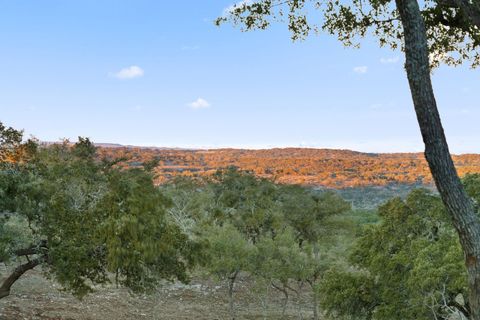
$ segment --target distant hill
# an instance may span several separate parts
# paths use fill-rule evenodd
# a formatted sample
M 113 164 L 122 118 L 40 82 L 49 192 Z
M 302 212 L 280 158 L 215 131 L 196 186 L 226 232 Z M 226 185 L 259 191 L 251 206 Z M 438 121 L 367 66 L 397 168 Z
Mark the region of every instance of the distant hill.
M 236 149 L 218 149 L 196 150 L 151 148 L 128 146 L 120 146 L 113 144 L 99 144 L 99 152 L 102 157 L 113 158 L 124 157 L 128 159 L 123 165 L 132 167 L 141 165 L 145 162 L 156 158 L 160 161 L 156 170 L 158 183 L 163 183 L 177 176 L 206 176 L 210 175 L 220 168 L 235 166 L 241 169 L 252 171 L 258 176 L 273 179 L 278 183 L 299 184 L 339 189 L 352 187 L 381 186 L 400 184 L 421 185 L 430 186 L 433 182 L 424 157 L 422 153 L 364 153 L 348 150 L 297 148 L 279 148 L 258 150 Z M 480 154 L 466 154 L 453 156 L 458 172 L 462 176 L 468 173 L 480 173 Z

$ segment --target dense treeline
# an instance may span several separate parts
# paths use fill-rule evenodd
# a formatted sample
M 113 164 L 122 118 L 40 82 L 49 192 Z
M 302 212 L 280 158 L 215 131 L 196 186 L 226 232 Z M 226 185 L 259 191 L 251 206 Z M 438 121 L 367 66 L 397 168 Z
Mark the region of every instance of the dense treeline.
M 294 148 L 261 150 L 222 149 L 214 150 L 189 150 L 122 147 L 101 147 L 98 152 L 103 156 L 113 158 L 123 157 L 127 160 L 122 164 L 128 167 L 136 167 L 147 161 L 158 158 L 158 164 L 155 170 L 157 183 L 164 183 L 178 176 L 190 177 L 201 176 L 211 176 L 219 169 L 231 166 L 236 166 L 242 170 L 249 171 L 260 177 L 272 179 L 279 183 L 290 184 L 296 184 L 334 188 L 344 188 L 374 186 L 388 186 L 394 184 L 425 186 L 433 185 L 433 181 L 423 154 L 417 153 L 378 154 L 356 152 L 345 150 L 311 149 Z M 480 156 L 473 154 L 453 156 L 458 173 L 462 176 L 471 173 L 480 173 Z
M 174 205 L 170 210 L 171 217 L 192 237 L 206 239 L 208 256 L 204 267 L 224 281 L 229 290 L 233 317 L 233 290 L 236 278 L 240 272 L 248 273 L 260 285 L 277 290 L 284 295 L 284 309 L 290 298 L 309 288 L 314 319 L 319 317 L 319 307 L 334 319 L 468 319 L 470 312 L 467 297 L 467 279 L 461 247 L 440 198 L 427 189 L 415 189 L 404 199 L 394 198 L 379 207 L 377 215 L 367 211 L 350 211 L 350 205 L 334 193 L 316 191 L 298 186 L 278 185 L 250 174 L 230 169 L 218 172 L 211 181 L 180 179 L 161 187 L 172 196 Z M 464 180 L 466 188 L 475 201 L 480 201 L 480 175 L 469 175 Z
M 46 275 L 56 280 L 67 290 L 80 297 L 92 291 L 96 284 L 116 283 L 128 287 L 134 292 L 147 292 L 155 290 L 163 279 L 187 282 L 192 274 L 200 271 L 222 282 L 228 293 L 230 315 L 235 318 L 235 292 L 239 278 L 251 279 L 256 288 L 250 293 L 260 298 L 268 311 L 268 294 L 273 290 L 283 297 L 282 311 L 305 295 L 309 297 L 310 310 L 297 303 L 298 318 L 304 318 L 308 314 L 319 320 L 322 314 L 337 319 L 468 319 L 471 309 L 466 301 L 467 283 L 461 248 L 439 197 L 423 189 L 413 191 L 404 199 L 394 197 L 376 211 L 356 210 L 337 193 L 294 185 L 277 184 L 254 173 L 227 167 L 207 177 L 179 177 L 159 186 L 154 184 L 156 161 L 150 161 L 129 169 L 120 164 L 125 160 L 101 157 L 90 140 L 81 138 L 76 144 L 67 143 L 39 147 L 35 141 L 22 142 L 22 132 L 0 125 L 0 261 L 10 266 L 11 272 L 0 281 L 0 298 L 7 297 L 16 281 L 28 270 L 41 266 Z M 463 179 L 466 189 L 476 202 L 480 201 L 480 176 L 470 175 Z
M 319 314 L 318 285 L 329 264 L 342 255 L 338 253 L 342 248 L 340 234 L 353 231 L 352 225 L 340 223 L 337 217 L 350 210 L 350 205 L 333 192 L 325 192 L 319 193 L 300 186 L 284 185 L 277 185 L 268 180 L 255 177 L 253 174 L 237 171 L 234 167 L 217 172 L 210 180 L 192 180 L 181 178 L 161 187 L 173 200 L 173 207 L 169 209 L 170 217 L 191 239 L 202 239 L 206 243 L 203 267 L 223 281 L 228 288 L 232 318 L 234 317 L 234 288 L 236 280 L 241 273 L 247 273 L 265 287 L 259 289 L 267 291 L 269 287 L 278 290 L 284 297 L 283 314 L 291 295 L 299 294 L 309 286 L 312 297 L 312 308 L 317 320 Z

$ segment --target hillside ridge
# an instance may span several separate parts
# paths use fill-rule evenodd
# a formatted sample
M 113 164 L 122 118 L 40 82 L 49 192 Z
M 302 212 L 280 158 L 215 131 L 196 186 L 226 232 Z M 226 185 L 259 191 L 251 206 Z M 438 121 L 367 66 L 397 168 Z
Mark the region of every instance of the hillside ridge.
M 126 146 L 114 147 L 110 144 L 106 147 L 99 144 L 98 150 L 100 157 L 112 159 L 122 157 L 129 159 L 122 164 L 127 167 L 140 167 L 145 162 L 157 159 L 159 164 L 155 169 L 157 183 L 161 184 L 179 176 L 189 177 L 200 176 L 210 176 L 219 169 L 232 166 L 253 172 L 258 176 L 274 180 L 279 183 L 298 184 L 332 188 L 342 188 L 366 186 L 382 186 L 394 184 L 410 184 L 430 186 L 433 182 L 426 162 L 422 153 L 366 153 L 349 150 L 302 148 L 242 149 L 229 148 L 213 149 L 182 149 L 160 148 Z M 470 173 L 480 173 L 480 154 L 465 154 L 452 156 L 461 177 Z

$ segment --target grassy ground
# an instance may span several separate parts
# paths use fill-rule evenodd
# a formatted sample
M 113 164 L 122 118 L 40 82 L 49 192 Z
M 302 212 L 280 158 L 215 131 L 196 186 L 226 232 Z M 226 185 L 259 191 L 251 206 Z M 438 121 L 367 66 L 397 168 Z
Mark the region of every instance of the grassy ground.
M 0 300 L 0 320 L 36 319 L 41 320 L 87 320 L 100 319 L 105 320 L 142 319 L 201 320 L 230 319 L 228 311 L 228 303 L 226 291 L 219 283 L 208 279 L 196 278 L 188 286 L 179 284 L 167 284 L 161 287 L 156 294 L 149 296 L 133 296 L 123 289 L 118 289 L 111 287 L 101 288 L 81 301 L 62 291 L 54 282 L 44 279 L 39 271 L 34 270 L 28 273 L 13 286 L 11 296 Z M 281 296 L 273 291 L 268 298 L 267 311 L 263 306 L 259 295 L 253 294 L 254 283 L 246 277 L 239 281 L 236 290 L 237 319 L 281 319 Z M 283 319 L 299 319 L 298 306 L 303 307 L 302 318 L 307 319 L 311 317 L 310 307 L 308 303 L 308 295 L 304 294 L 300 301 L 295 301 L 293 296 L 287 310 L 287 316 Z

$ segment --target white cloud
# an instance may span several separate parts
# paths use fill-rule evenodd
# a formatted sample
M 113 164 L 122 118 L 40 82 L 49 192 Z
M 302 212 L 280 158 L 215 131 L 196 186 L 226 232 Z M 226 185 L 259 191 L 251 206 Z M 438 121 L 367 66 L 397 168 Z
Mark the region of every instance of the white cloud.
M 122 80 L 132 79 L 136 78 L 141 77 L 144 75 L 144 70 L 141 68 L 135 65 L 132 66 L 124 68 L 117 72 L 112 74 L 111 75 L 116 78 Z
M 244 5 L 248 5 L 253 3 L 253 0 L 242 0 L 229 6 L 223 10 L 223 16 L 227 16 L 232 13 L 232 11 L 236 8 L 240 7 Z
M 368 67 L 366 66 L 356 66 L 358 67 L 354 67 L 353 70 L 354 72 L 359 74 L 363 74 L 367 73 L 368 69 Z
M 193 109 L 201 109 L 208 108 L 211 106 L 209 102 L 202 98 L 198 98 L 198 99 L 192 102 L 187 104 L 187 105 Z
M 399 62 L 399 57 L 397 56 L 395 57 L 385 58 L 381 58 L 380 61 L 382 64 L 394 64 L 398 62 Z

